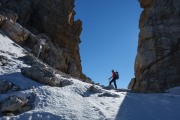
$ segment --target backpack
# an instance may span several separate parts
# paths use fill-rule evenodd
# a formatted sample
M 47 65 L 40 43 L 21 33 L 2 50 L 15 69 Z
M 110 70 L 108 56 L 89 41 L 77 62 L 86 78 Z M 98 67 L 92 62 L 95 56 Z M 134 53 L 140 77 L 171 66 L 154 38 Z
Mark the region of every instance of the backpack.
M 116 73 L 116 79 L 119 79 L 119 74 L 116 70 L 115 75 Z

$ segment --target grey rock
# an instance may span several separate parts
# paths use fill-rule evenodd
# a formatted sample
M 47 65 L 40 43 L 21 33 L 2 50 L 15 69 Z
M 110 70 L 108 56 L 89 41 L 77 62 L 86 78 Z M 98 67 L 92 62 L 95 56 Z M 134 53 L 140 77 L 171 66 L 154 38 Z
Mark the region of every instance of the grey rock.
M 60 79 L 60 85 L 58 86 L 63 87 L 68 86 L 73 84 L 73 82 L 67 79 Z
M 0 93 L 2 93 L 6 92 L 12 88 L 14 86 L 12 84 L 4 80 L 0 80 Z
M 131 81 L 128 86 L 128 89 L 133 89 L 136 82 L 136 79 L 134 78 L 132 79 L 131 80 Z
M 39 58 L 44 62 L 56 69 L 60 70 L 67 74 L 71 74 L 71 76 L 79 78 L 86 82 L 90 82 L 82 72 L 82 68 L 81 63 L 79 51 L 80 38 L 80 34 L 82 29 L 82 22 L 79 20 L 74 20 L 75 11 L 74 10 L 74 0 L 54 0 L 53 2 L 48 0 L 11 0 L 7 1 L 3 0 L 0 3 L 2 4 L 0 12 L 1 17 L 0 18 L 0 24 L 2 30 L 13 40 L 18 43 Z M 42 33 L 46 35 L 45 39 L 42 37 Z M 46 41 L 42 45 L 42 39 Z M 7 17 L 8 19 L 3 20 Z M 48 35 L 48 40 L 47 38 Z
M 97 96 L 100 97 L 121 97 L 119 95 L 107 92 L 103 93 Z
M 9 82 L 5 80 L 0 80 L 0 94 L 3 94 L 4 93 L 17 91 L 20 89 L 12 83 Z
M 102 88 L 101 90 L 98 86 L 92 85 L 89 89 L 88 91 L 94 93 L 102 93 Z
M 136 92 L 162 92 L 173 87 L 180 86 L 180 28 L 180 15 L 179 17 L 180 11 L 180 2 L 177 0 L 139 0 L 141 6 L 144 10 L 141 15 L 139 23 L 140 30 L 138 46 L 138 50 L 135 61 L 135 82 L 133 78 L 130 83 L 128 88 Z
M 103 87 L 103 89 L 109 90 L 114 89 L 114 86 L 112 85 L 108 86 Z
M 4 56 L 1 56 L 0 54 L 0 66 L 4 66 L 8 64 L 8 58 Z
M 1 28 L 11 39 L 20 44 L 21 44 L 26 41 L 26 40 L 28 37 L 30 33 L 29 31 L 23 28 L 20 24 L 11 22 L 12 21 L 6 20 L 2 26 L 1 27 Z
M 19 98 L 15 96 L 11 96 L 11 97 L 1 103 L 1 106 L 0 111 L 3 112 L 13 112 L 18 110 L 19 109 L 28 102 L 28 100 L 24 98 Z
M 33 66 L 29 68 L 26 67 L 22 68 L 21 69 L 21 73 L 25 76 L 31 79 L 41 83 L 44 84 L 52 86 L 58 86 L 60 85 L 60 81 L 52 72 L 45 68 L 42 68 L 37 66 Z

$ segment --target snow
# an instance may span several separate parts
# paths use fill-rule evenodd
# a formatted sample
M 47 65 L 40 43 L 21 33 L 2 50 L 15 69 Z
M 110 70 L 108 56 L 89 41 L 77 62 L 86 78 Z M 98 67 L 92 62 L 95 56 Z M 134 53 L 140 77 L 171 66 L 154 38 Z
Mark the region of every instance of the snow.
M 45 85 L 43 85 L 25 77 L 20 73 L 20 67 L 29 66 L 25 64 L 17 58 L 25 55 L 25 50 L 17 45 L 5 36 L 0 34 L 0 56 L 4 56 L 8 58 L 8 64 L 5 66 L 0 66 L 0 80 L 8 80 L 16 85 L 21 88 L 21 91 L 13 92 L 0 95 L 0 101 L 1 101 L 10 96 L 17 95 L 15 96 L 26 97 L 31 95 L 35 95 L 35 99 L 34 108 L 31 110 L 15 116 L 6 116 L 0 117 L 0 120 L 180 120 L 180 87 L 178 87 L 168 90 L 167 93 L 147 94 L 143 94 L 124 92 L 118 92 L 114 90 L 105 90 L 98 86 L 94 86 L 102 91 L 102 93 L 95 93 L 89 92 L 88 90 L 91 84 L 85 83 L 73 78 L 65 78 L 60 75 L 56 75 L 62 79 L 68 79 L 73 81 L 73 84 L 65 87 L 52 87 Z M 109 93 L 115 96 L 109 97 L 105 96 L 99 97 L 103 93 Z

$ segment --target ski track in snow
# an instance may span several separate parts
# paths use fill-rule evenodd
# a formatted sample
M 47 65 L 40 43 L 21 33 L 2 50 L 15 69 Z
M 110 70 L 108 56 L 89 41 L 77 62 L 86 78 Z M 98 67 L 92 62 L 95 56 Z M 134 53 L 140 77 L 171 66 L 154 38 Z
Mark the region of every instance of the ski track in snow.
M 35 98 L 34 108 L 31 110 L 16 116 L 9 117 L 9 116 L 0 117 L 0 120 L 180 120 L 180 87 L 173 88 L 166 93 L 160 94 L 161 93 L 153 94 L 140 94 L 124 92 L 116 92 L 113 90 L 108 91 L 113 94 L 118 94 L 120 97 L 98 97 L 99 93 L 90 93 L 87 91 L 91 84 L 85 83 L 82 82 L 73 78 L 68 78 L 73 81 L 74 84 L 69 86 L 63 87 L 62 88 L 43 85 L 25 77 L 20 73 L 20 68 L 24 67 L 28 67 L 28 65 L 24 64 L 23 61 L 16 59 L 25 55 L 22 48 L 17 45 L 8 38 L 0 34 L 0 56 L 5 56 L 8 60 L 8 64 L 4 66 L 0 66 L 0 80 L 6 80 L 13 83 L 22 89 L 19 91 L 0 95 L 0 102 L 6 98 L 14 95 L 23 97 L 31 95 L 32 93 L 36 95 Z M 102 92 L 107 92 L 106 90 L 102 90 Z M 56 76 L 62 77 L 60 74 Z

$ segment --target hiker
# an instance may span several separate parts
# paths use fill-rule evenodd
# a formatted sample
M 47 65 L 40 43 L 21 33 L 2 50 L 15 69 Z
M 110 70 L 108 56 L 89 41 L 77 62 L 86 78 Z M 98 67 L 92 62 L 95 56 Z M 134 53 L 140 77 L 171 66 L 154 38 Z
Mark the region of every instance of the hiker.
M 116 74 L 114 70 L 112 70 L 112 76 L 108 79 L 110 80 L 109 85 L 110 86 L 113 81 L 114 83 L 115 89 L 117 89 L 116 80 Z

